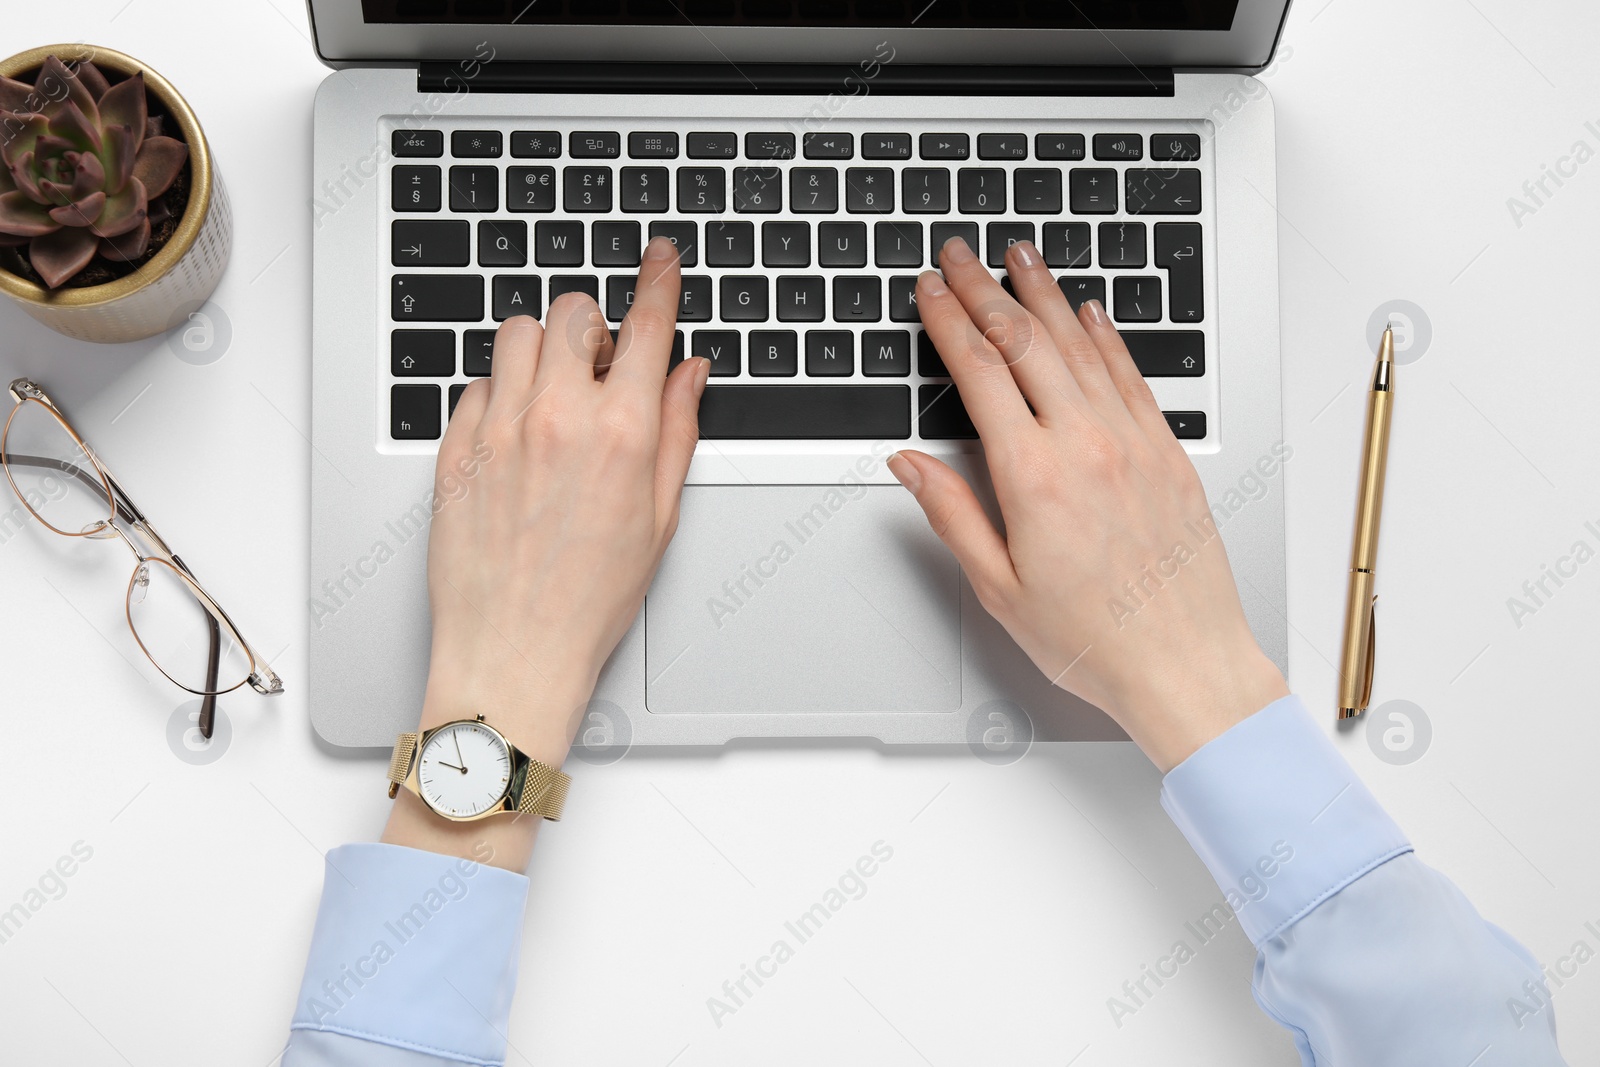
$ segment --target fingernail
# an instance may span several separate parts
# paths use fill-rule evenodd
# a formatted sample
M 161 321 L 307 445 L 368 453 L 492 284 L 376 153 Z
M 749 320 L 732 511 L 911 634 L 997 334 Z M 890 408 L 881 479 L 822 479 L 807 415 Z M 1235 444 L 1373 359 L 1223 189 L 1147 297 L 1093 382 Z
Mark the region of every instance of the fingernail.
M 669 261 L 677 257 L 677 248 L 667 237 L 655 237 L 650 240 L 646 248 L 645 258 L 656 261 Z
M 711 368 L 711 361 L 704 357 L 695 357 L 699 364 L 695 372 L 696 387 L 698 391 L 703 391 L 707 383 Z
M 956 263 L 966 263 L 971 261 L 975 258 L 971 248 L 964 239 L 958 236 L 952 238 L 944 244 L 940 253 L 941 259 L 947 259 Z
M 943 296 L 949 292 L 943 278 L 938 272 L 930 270 L 921 273 L 919 280 L 926 293 L 932 296 Z
M 1091 299 L 1082 306 L 1085 317 L 1093 324 L 1097 326 L 1106 325 L 1108 320 L 1104 309 L 1100 301 L 1096 299 Z
M 922 483 L 922 478 L 916 467 L 901 453 L 895 452 L 888 458 L 887 463 L 891 473 L 913 494 L 919 491 Z
M 1036 248 L 1031 241 L 1025 240 L 1018 242 L 1012 246 L 1012 250 L 1019 265 L 1025 268 L 1032 268 L 1040 264 L 1041 260 Z

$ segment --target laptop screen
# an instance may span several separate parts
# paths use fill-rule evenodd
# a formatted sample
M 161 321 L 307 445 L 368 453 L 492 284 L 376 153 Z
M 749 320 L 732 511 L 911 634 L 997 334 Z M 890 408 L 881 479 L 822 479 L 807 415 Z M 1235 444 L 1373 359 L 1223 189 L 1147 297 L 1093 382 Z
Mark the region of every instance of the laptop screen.
M 890 54 L 901 65 L 1155 66 L 1178 69 L 1259 69 L 1269 61 L 1290 0 L 309 0 L 318 55 L 331 64 L 362 63 L 410 65 L 422 61 L 520 61 L 700 63 L 847 64 L 866 56 Z
M 1188 30 L 1228 31 L 1233 23 L 1239 0 L 1143 0 L 1139 2 L 1088 0 L 1072 3 L 1057 0 L 534 0 L 361 0 L 362 16 L 367 24 L 586 25 L 657 25 L 729 27 L 742 26 L 823 28 L 852 26 L 893 28 L 930 27 L 989 29 Z

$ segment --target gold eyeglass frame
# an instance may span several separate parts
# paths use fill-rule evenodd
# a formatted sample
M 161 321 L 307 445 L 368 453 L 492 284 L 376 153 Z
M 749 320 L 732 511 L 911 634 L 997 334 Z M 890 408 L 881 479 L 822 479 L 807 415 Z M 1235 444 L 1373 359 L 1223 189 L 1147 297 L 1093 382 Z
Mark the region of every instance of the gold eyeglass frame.
M 0 432 L 0 468 L 23 507 L 48 530 L 64 536 L 97 539 L 120 538 L 137 559 L 124 596 L 124 617 L 141 650 L 162 675 L 182 689 L 204 698 L 198 724 L 202 736 L 210 738 L 213 729 L 216 697 L 249 684 L 258 694 L 273 695 L 283 692 L 282 680 L 249 644 L 218 602 L 207 592 L 180 557 L 167 544 L 59 408 L 36 383 L 24 377 L 11 381 L 8 390 L 15 403 Z M 172 677 L 146 646 L 131 617 L 131 599 L 134 589 L 151 564 L 167 567 L 181 580 L 206 613 L 210 622 L 211 651 L 208 660 L 208 689 L 195 689 Z M 109 503 L 110 515 L 76 532 L 59 529 L 34 510 L 12 476 L 11 463 L 24 461 L 27 466 L 52 467 L 89 484 Z M 96 485 L 79 464 L 9 453 L 6 447 L 12 422 L 27 403 L 37 403 L 65 429 L 100 480 Z M 248 656 L 250 671 L 246 678 L 224 689 L 215 687 L 223 630 Z M 134 540 L 135 534 L 149 547 L 147 552 Z

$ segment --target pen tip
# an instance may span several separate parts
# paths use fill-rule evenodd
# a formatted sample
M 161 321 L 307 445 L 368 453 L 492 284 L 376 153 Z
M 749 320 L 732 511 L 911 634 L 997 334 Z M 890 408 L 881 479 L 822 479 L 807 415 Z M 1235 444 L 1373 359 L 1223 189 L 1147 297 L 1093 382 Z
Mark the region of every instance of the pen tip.
M 1382 336 L 1378 356 L 1379 362 L 1392 362 L 1394 357 L 1394 342 L 1393 329 L 1391 325 L 1385 329 Z

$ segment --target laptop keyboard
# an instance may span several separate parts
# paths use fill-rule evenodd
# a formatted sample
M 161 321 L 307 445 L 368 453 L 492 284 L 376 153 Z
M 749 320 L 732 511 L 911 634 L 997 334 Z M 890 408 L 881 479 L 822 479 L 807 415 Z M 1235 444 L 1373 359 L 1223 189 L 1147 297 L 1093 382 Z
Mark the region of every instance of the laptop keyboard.
M 672 362 L 690 355 L 711 359 L 712 375 L 699 411 L 702 437 L 711 440 L 959 440 L 977 437 L 940 358 L 918 321 L 913 292 L 918 271 L 938 265 L 938 250 L 952 237 L 962 238 L 1002 279 L 1005 250 L 1019 239 L 1034 241 L 1074 308 L 1092 297 L 1106 306 L 1146 378 L 1198 379 L 1216 375 L 1204 325 L 1208 316 L 1202 225 L 1208 224 L 1201 137 L 1130 121 L 1128 131 L 913 132 L 834 128 L 808 132 L 626 129 L 394 129 L 389 177 L 388 430 L 392 441 L 435 441 L 468 380 L 489 374 L 495 324 L 515 314 L 541 316 L 557 295 L 580 290 L 596 298 L 614 331 L 630 305 L 642 248 L 651 237 L 666 236 L 681 250 L 683 283 Z M 1166 414 L 1177 437 L 1199 441 L 1215 435 L 1213 388 L 1179 391 L 1190 403 Z

